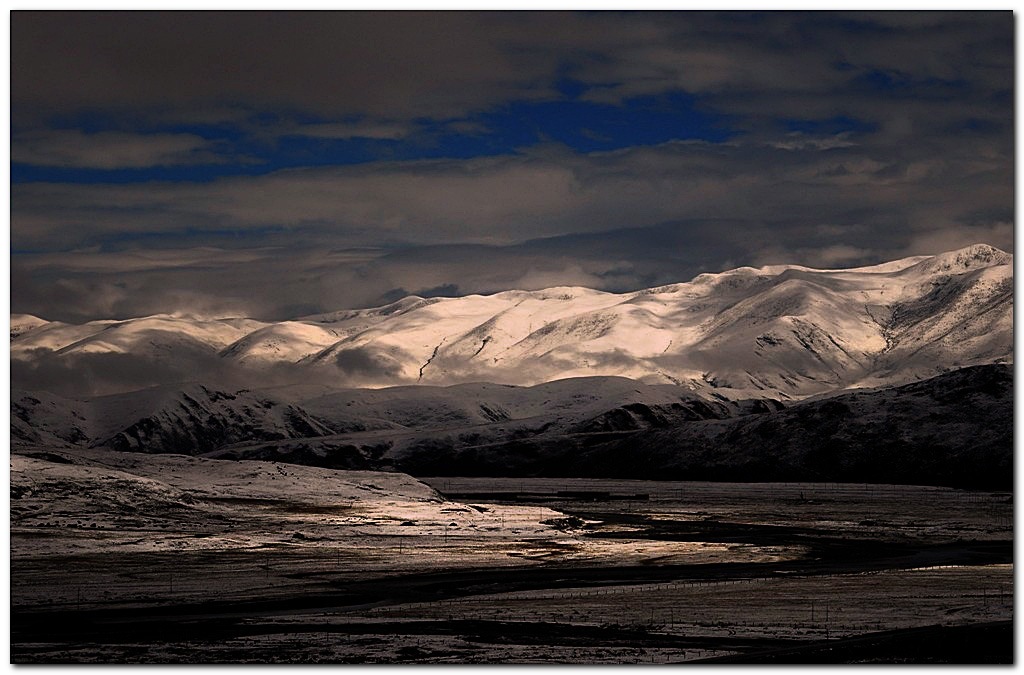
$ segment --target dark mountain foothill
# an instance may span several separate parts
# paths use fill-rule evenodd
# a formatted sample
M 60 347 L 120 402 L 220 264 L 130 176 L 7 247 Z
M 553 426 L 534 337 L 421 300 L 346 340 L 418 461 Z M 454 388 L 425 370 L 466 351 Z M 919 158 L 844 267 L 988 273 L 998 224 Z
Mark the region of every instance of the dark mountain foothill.
M 123 408 L 121 395 L 80 402 L 15 394 L 13 401 L 13 442 L 23 445 L 39 444 L 44 437 L 65 444 L 143 452 L 203 455 L 217 458 L 271 460 L 330 468 L 396 470 L 416 475 L 615 477 L 645 479 L 749 481 L 833 481 L 917 484 L 1005 490 L 1012 488 L 1013 377 L 1010 365 L 988 365 L 960 369 L 926 380 L 897 387 L 854 391 L 784 405 L 771 399 L 731 403 L 709 400 L 667 385 L 625 387 L 617 378 L 592 378 L 529 388 L 470 385 L 367 391 L 360 407 L 321 397 L 305 403 L 288 402 L 250 390 L 230 394 L 199 386 L 175 393 L 166 390 L 135 398 L 137 418 Z M 582 388 L 607 394 L 581 398 L 574 392 Z M 54 415 L 76 423 L 53 423 Z

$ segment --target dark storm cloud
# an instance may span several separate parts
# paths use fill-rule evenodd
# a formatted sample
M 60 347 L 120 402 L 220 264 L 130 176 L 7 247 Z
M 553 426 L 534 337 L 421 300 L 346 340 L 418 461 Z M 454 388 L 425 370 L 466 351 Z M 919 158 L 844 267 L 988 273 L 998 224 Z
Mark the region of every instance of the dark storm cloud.
M 713 13 L 305 12 L 88 12 L 84 13 L 14 12 L 12 27 L 12 101 L 17 106 L 65 111 L 75 108 L 179 108 L 183 110 L 228 111 L 233 106 L 308 111 L 329 115 L 378 115 L 396 118 L 457 116 L 501 102 L 550 95 L 560 78 L 567 75 L 595 88 L 585 94 L 607 100 L 671 90 L 743 94 L 826 91 L 845 85 L 852 76 L 878 71 L 906 74 L 916 79 L 969 80 L 973 83 L 1010 85 L 1006 50 L 1011 39 L 1009 13 Z
M 12 158 L 16 163 L 100 169 L 220 162 L 229 172 L 201 180 L 182 174 L 162 181 L 61 176 L 12 185 L 12 309 L 53 318 L 90 318 L 181 311 L 210 315 L 245 314 L 268 318 L 385 302 L 401 291 L 474 293 L 568 284 L 620 290 L 684 280 L 701 271 L 751 264 L 791 262 L 824 267 L 863 264 L 982 242 L 1013 250 L 1013 23 L 1009 12 L 747 13 L 14 13 L 12 20 Z M 667 106 L 677 94 L 707 123 L 653 140 L 642 135 L 635 101 Z M 599 111 L 618 136 L 612 150 L 593 152 L 551 133 L 572 126 L 574 113 Z M 287 170 L 229 173 L 252 150 L 271 160 L 293 138 L 310 161 Z M 315 156 L 317 144 L 354 140 L 401 154 L 360 157 L 360 164 Z M 522 105 L 573 100 L 569 121 Z M 509 130 L 521 112 L 538 128 Z M 573 138 L 601 135 L 582 128 Z M 434 142 L 433 154 L 416 154 Z
M 12 100 L 16 108 L 68 113 L 76 108 L 126 110 L 173 108 L 189 120 L 193 111 L 235 113 L 239 110 L 295 110 L 331 117 L 365 114 L 409 118 L 424 116 L 454 116 L 504 100 L 541 96 L 550 65 L 528 48 L 535 39 L 532 30 L 519 31 L 520 18 L 500 14 L 428 12 L 391 13 L 355 12 L 112 12 L 67 13 L 15 12 L 12 23 Z
M 399 369 L 393 355 L 356 348 L 338 354 L 335 369 L 284 363 L 271 366 L 254 373 L 238 369 L 207 346 L 178 344 L 175 348 L 173 360 L 159 354 L 105 353 L 83 353 L 61 354 L 43 349 L 37 351 L 32 360 L 12 359 L 9 366 L 12 389 L 41 390 L 71 398 L 100 396 L 137 390 L 160 385 L 179 384 L 201 381 L 218 383 L 218 387 L 231 389 L 246 388 L 265 388 L 282 385 L 309 384 L 337 385 L 340 377 L 355 385 L 379 383 L 382 378 L 393 377 Z
M 619 291 L 685 280 L 700 272 L 741 265 L 791 262 L 820 267 L 838 267 L 952 249 L 982 240 L 1010 251 L 1014 232 L 1006 210 L 988 208 L 992 203 L 1012 203 L 1012 187 L 997 158 L 978 157 L 970 144 L 947 146 L 942 161 L 844 142 L 832 148 L 681 144 L 585 157 L 557 153 L 476 162 L 471 172 L 460 162 L 384 166 L 357 171 L 315 170 L 204 185 L 16 186 L 22 217 L 34 217 L 37 227 L 13 233 L 14 246 L 27 249 L 75 243 L 95 244 L 115 235 L 123 239 L 115 248 L 16 256 L 12 259 L 13 309 L 54 318 L 76 319 L 180 311 L 209 315 L 246 315 L 278 319 L 312 312 L 393 301 L 396 287 L 426 295 L 437 288 L 456 284 L 460 293 L 489 293 L 511 288 L 580 285 Z M 151 235 L 164 232 L 163 247 L 180 239 L 198 239 L 202 230 L 219 248 L 189 249 L 155 248 Z M 66 228 L 67 213 L 88 214 L 78 225 L 76 242 Z M 384 241 L 393 242 L 389 250 L 350 249 Z M 239 237 L 253 248 L 238 249 Z
M 947 251 L 984 239 L 1012 249 L 1012 223 L 996 221 L 973 232 L 941 230 L 916 234 L 899 231 L 884 238 L 877 227 L 714 220 L 680 222 L 586 234 L 571 234 L 503 246 L 483 245 L 413 246 L 392 250 L 327 251 L 314 248 L 267 249 L 248 252 L 165 250 L 157 263 L 121 252 L 78 251 L 70 254 L 15 256 L 12 262 L 12 311 L 38 314 L 46 318 L 77 322 L 97 317 L 126 318 L 160 312 L 178 312 L 205 317 L 246 316 L 278 321 L 343 308 L 383 305 L 411 293 L 425 297 L 493 293 L 514 288 L 532 290 L 561 285 L 583 286 L 621 292 L 688 280 L 702 272 L 728 269 L 745 264 L 794 263 L 823 268 L 861 265 L 919 252 Z M 832 243 L 844 237 L 860 242 L 856 245 Z
M 788 143 L 675 143 L 612 153 L 578 155 L 555 148 L 512 157 L 385 164 L 344 168 L 292 170 L 254 178 L 230 178 L 202 184 L 174 183 L 111 185 L 31 184 L 13 186 L 12 197 L 17 204 L 11 241 L 15 249 L 97 245 L 110 238 L 226 231 L 256 235 L 285 228 L 293 242 L 319 242 L 340 247 L 377 244 L 480 243 L 507 244 L 534 238 L 658 224 L 669 220 L 724 219 L 799 225 L 864 225 L 889 238 L 894 249 L 917 231 L 949 227 L 996 204 L 1010 204 L 1012 185 L 1004 154 L 993 144 L 950 138 L 939 155 L 854 137 L 825 150 L 810 144 L 799 148 L 788 135 Z M 895 223 L 905 229 L 886 232 Z
M 243 385 L 216 354 L 198 347 L 178 346 L 174 360 L 123 353 L 92 353 L 58 356 L 49 350 L 40 350 L 34 360 L 11 359 L 10 366 L 11 385 L 15 389 L 42 390 L 65 396 L 96 396 L 125 391 L 130 391 L 172 382 L 216 381 L 226 384 Z
M 357 382 L 367 381 L 372 382 L 399 376 L 403 368 L 403 363 L 399 356 L 408 357 L 408 354 L 396 349 L 394 353 L 390 353 L 379 348 L 364 346 L 357 346 L 344 349 L 334 355 L 334 365 L 346 381 Z

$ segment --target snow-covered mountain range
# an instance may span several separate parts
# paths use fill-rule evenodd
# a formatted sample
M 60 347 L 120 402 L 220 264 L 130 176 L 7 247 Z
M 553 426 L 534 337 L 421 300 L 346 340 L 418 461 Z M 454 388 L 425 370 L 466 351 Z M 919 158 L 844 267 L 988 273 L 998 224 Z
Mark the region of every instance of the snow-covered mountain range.
M 12 446 L 19 452 L 98 448 L 141 453 L 173 453 L 229 460 L 256 459 L 350 470 L 396 470 L 418 475 L 565 476 L 729 480 L 804 480 L 893 482 L 1007 489 L 1013 479 L 1013 376 L 1011 366 L 995 364 L 958 369 L 921 382 L 788 403 L 764 399 L 733 401 L 706 398 L 674 385 L 648 385 L 617 377 L 574 378 L 527 387 L 478 383 L 442 387 L 426 386 L 318 391 L 319 387 L 284 387 L 270 392 L 218 390 L 199 385 L 168 387 L 80 400 L 41 393 L 12 392 Z
M 274 323 L 241 318 L 207 320 L 165 315 L 73 325 L 25 315 L 11 315 L 11 376 L 16 387 L 82 395 L 114 393 L 171 383 L 214 380 L 243 386 L 312 383 L 333 387 L 382 387 L 399 385 L 483 382 L 530 385 L 571 377 L 620 376 L 648 383 L 670 383 L 732 399 L 762 397 L 792 400 L 845 388 L 900 384 L 964 366 L 1012 361 L 1013 256 L 984 244 L 942 254 L 907 258 L 875 266 L 841 270 L 819 270 L 790 264 L 702 274 L 687 282 L 618 295 L 576 286 L 448 298 L 409 297 L 384 307 L 336 312 Z
M 574 287 L 443 299 L 409 298 L 382 308 L 331 313 L 276 324 L 247 319 L 200 320 L 170 316 L 70 325 L 15 315 L 11 321 L 12 444 L 19 449 L 78 450 L 85 448 L 279 461 L 340 469 L 398 470 L 418 475 L 457 474 L 708 478 L 714 480 L 864 480 L 993 487 L 1004 485 L 1012 460 L 1012 256 L 981 244 L 953 252 L 849 270 L 815 270 L 792 265 L 701 275 L 690 282 L 621 295 Z

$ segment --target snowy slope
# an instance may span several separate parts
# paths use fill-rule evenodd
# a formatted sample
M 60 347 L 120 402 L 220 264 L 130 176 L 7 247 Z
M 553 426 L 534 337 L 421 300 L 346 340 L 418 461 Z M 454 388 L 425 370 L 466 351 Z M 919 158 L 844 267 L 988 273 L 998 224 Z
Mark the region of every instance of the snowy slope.
M 46 325 L 48 322 L 36 316 L 25 314 L 11 314 L 10 319 L 10 338 L 13 340 L 36 328 Z
M 166 316 L 76 326 L 12 317 L 12 373 L 17 387 L 94 394 L 135 389 L 143 384 L 102 378 L 118 354 L 137 371 L 151 372 L 147 385 L 218 377 L 246 386 L 318 384 L 333 388 L 483 382 L 530 385 L 564 378 L 617 375 L 649 383 L 669 383 L 733 398 L 769 397 L 793 400 L 845 388 L 910 382 L 961 366 L 1012 361 L 1012 256 L 989 246 L 977 245 L 934 256 L 921 256 L 851 270 L 819 270 L 793 265 L 777 265 L 700 275 L 690 282 L 621 294 L 571 287 L 448 298 L 407 298 L 381 308 L 334 312 L 274 324 L 240 319 L 202 321 Z M 85 382 L 72 383 L 75 372 L 95 374 Z
M 674 480 L 776 481 L 830 481 L 914 484 L 1008 490 L 1013 486 L 1013 374 L 1010 366 L 996 364 L 964 368 L 907 385 L 842 393 L 826 398 L 795 402 L 784 408 L 765 402 L 752 402 L 723 416 L 724 410 L 701 406 L 698 400 L 679 400 L 673 405 L 631 402 L 589 417 L 580 414 L 577 422 L 548 424 L 543 417 L 443 428 L 430 426 L 230 446 L 207 456 L 219 458 L 271 460 L 325 466 L 354 466 L 394 469 L 415 475 L 504 476 L 577 476 Z
M 181 389 L 168 386 L 81 400 L 67 399 L 47 393 L 12 392 L 12 443 L 18 447 L 105 447 L 122 451 L 197 455 L 245 444 L 282 444 L 290 440 L 315 438 L 348 444 L 359 438 L 372 445 L 382 438 L 419 438 L 425 430 L 429 435 L 477 433 L 501 438 L 565 433 L 580 427 L 626 424 L 636 428 L 658 422 L 651 414 L 623 418 L 621 410 L 657 409 L 662 420 L 723 418 L 743 411 L 742 404 L 709 401 L 672 385 L 646 385 L 623 378 L 590 378 L 552 382 L 527 388 L 488 384 L 469 384 L 446 387 L 425 386 L 335 391 L 306 398 L 247 390 L 223 391 L 192 383 Z M 361 459 L 348 468 L 362 467 Z
M 223 349 L 238 339 L 267 324 L 249 319 L 200 320 L 166 315 L 158 315 L 122 321 L 95 321 L 80 325 L 44 321 L 28 315 L 12 315 L 12 357 L 18 358 L 35 350 L 53 351 L 62 354 L 91 353 L 131 353 L 136 354 L 169 352 L 184 345 L 195 345 L 211 349 Z M 36 326 L 29 330 L 22 330 L 20 335 L 14 337 L 15 317 L 28 317 L 28 322 L 23 318 L 18 322 L 19 326 L 31 325 L 30 320 L 36 319 Z
M 118 394 L 86 400 L 72 400 L 48 394 L 12 391 L 12 441 L 15 445 L 102 446 L 122 451 L 198 453 L 213 451 L 225 444 L 247 441 L 265 441 L 316 436 L 367 427 L 360 425 L 331 427 L 296 406 L 264 394 L 245 390 L 234 392 L 218 391 L 194 383 L 181 389 L 173 387 L 158 387 L 125 394 Z
M 314 414 L 330 418 L 343 409 L 358 417 L 385 419 L 409 428 L 458 426 L 537 417 L 555 418 L 564 414 L 569 420 L 600 413 L 617 406 L 638 402 L 666 405 L 683 400 L 697 400 L 701 398 L 671 385 L 648 385 L 624 378 L 608 377 L 594 377 L 559 380 L 528 387 L 479 383 L 455 385 L 449 387 L 413 386 L 378 389 L 344 390 L 302 401 L 302 407 Z M 728 414 L 728 406 L 721 405 L 723 415 Z
M 896 482 L 1003 488 L 1012 479 L 1013 377 L 1011 366 L 996 364 L 954 369 L 935 378 L 900 386 L 844 393 L 782 405 L 774 400 L 731 401 L 705 398 L 676 385 L 648 385 L 624 378 L 598 377 L 556 381 L 528 387 L 476 383 L 442 387 L 422 386 L 336 391 L 287 387 L 275 392 L 221 391 L 193 384 L 182 390 L 167 387 L 85 400 L 72 400 L 41 393 L 12 392 L 12 444 L 16 452 L 80 452 L 90 447 L 147 453 L 202 454 L 209 458 L 267 460 L 340 469 L 398 470 L 416 475 L 496 475 L 590 476 L 727 480 L 840 480 Z
M 294 363 L 313 353 L 321 351 L 338 341 L 342 336 L 337 331 L 303 322 L 295 321 L 287 321 L 268 325 L 245 335 L 222 350 L 219 355 L 243 365 L 258 365 L 279 362 Z
M 177 456 L 143 457 L 136 454 L 112 452 L 59 452 L 12 454 L 11 459 L 12 485 L 18 494 L 16 502 L 19 507 L 33 505 L 83 518 L 93 515 L 93 511 L 120 511 L 135 514 L 140 512 L 157 516 L 167 512 L 209 507 L 201 501 L 208 498 L 219 499 L 234 497 L 252 500 L 303 495 L 305 499 L 327 506 L 354 502 L 417 502 L 435 505 L 444 501 L 432 488 L 401 473 L 339 472 L 298 466 L 282 470 L 273 465 L 257 462 L 221 462 Z M 39 517 L 39 510 L 18 508 L 29 517 Z M 372 492 L 364 486 L 374 485 Z
M 508 557 L 502 538 L 564 539 L 569 536 L 550 520 L 563 514 L 534 506 L 503 506 L 473 507 L 446 500 L 429 486 L 401 473 L 340 471 L 262 462 L 226 462 L 174 455 L 153 456 L 109 451 L 75 450 L 16 450 L 10 458 L 12 556 L 17 559 L 104 553 L 119 561 L 127 553 L 207 551 L 240 553 L 228 568 L 231 579 L 217 578 L 217 592 L 254 586 L 269 590 L 290 585 L 296 555 L 317 556 L 328 550 L 333 561 L 344 554 L 346 567 L 364 566 L 381 557 L 382 537 L 391 537 L 396 550 L 385 563 L 385 570 L 419 571 L 433 565 L 504 565 L 520 559 Z M 111 567 L 120 574 L 102 594 L 104 606 L 116 595 L 134 601 L 145 600 L 146 589 L 134 574 L 122 572 L 116 563 Z M 411 536 L 438 546 L 422 557 L 399 557 L 398 541 L 407 542 Z M 211 588 L 200 578 L 192 600 L 199 602 L 209 599 Z M 267 555 L 278 553 L 280 580 L 267 581 L 272 572 Z M 450 533 L 453 543 L 471 540 L 473 548 L 460 548 L 456 554 L 447 545 Z M 179 594 L 188 584 L 187 573 L 175 574 Z M 67 593 L 59 583 L 50 585 L 57 596 Z

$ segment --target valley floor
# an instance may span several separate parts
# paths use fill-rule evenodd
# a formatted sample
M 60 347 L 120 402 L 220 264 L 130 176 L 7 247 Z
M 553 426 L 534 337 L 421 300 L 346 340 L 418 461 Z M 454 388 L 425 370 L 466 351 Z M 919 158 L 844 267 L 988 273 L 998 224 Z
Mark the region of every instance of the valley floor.
M 833 484 L 746 484 L 558 479 L 424 478 L 439 494 L 401 475 L 342 472 L 267 463 L 63 451 L 12 456 L 12 661 L 16 663 L 106 662 L 651 663 L 715 660 L 739 662 L 1013 662 L 1012 495 L 922 487 Z M 146 491 L 133 501 L 117 497 L 128 490 Z M 168 504 L 150 510 L 156 493 Z

